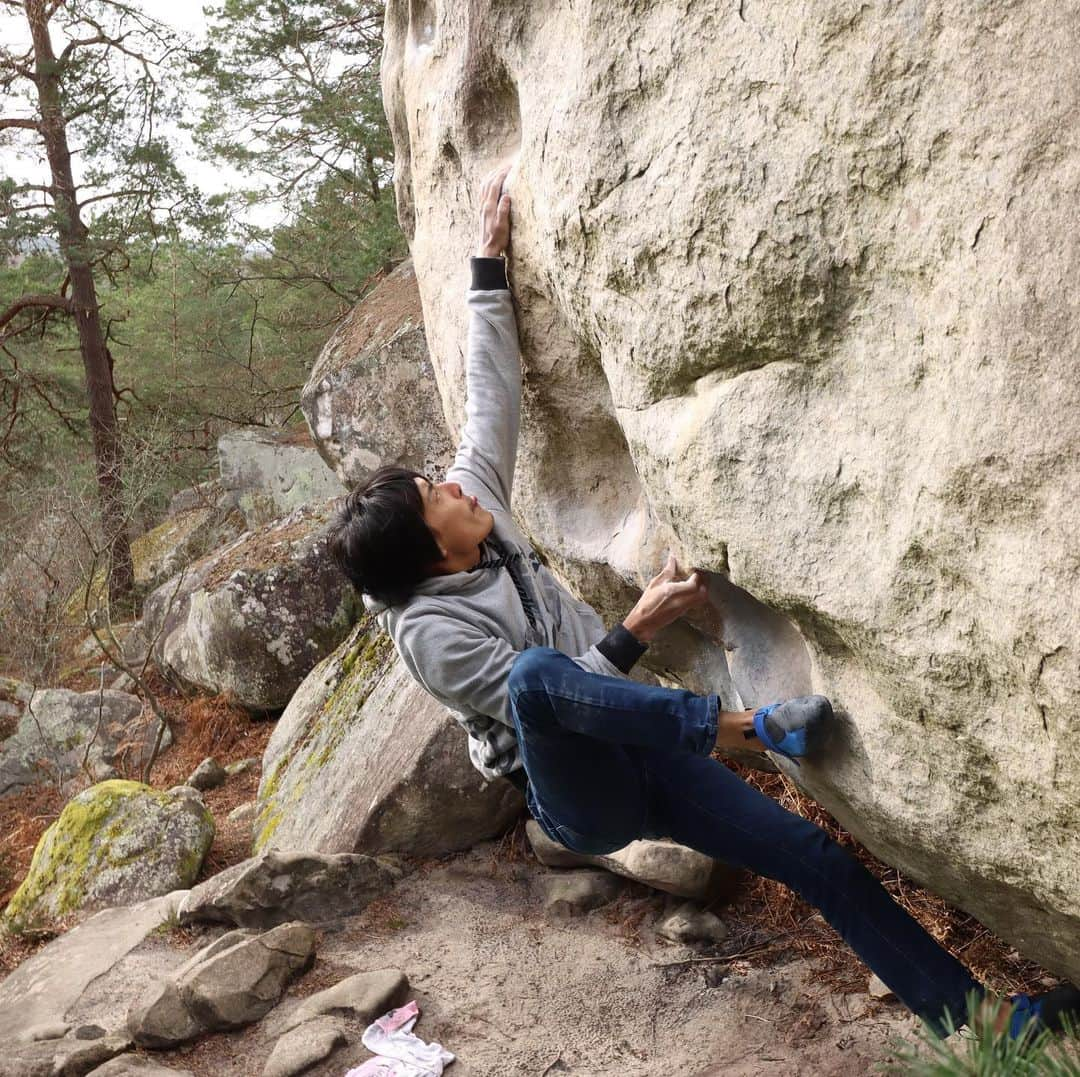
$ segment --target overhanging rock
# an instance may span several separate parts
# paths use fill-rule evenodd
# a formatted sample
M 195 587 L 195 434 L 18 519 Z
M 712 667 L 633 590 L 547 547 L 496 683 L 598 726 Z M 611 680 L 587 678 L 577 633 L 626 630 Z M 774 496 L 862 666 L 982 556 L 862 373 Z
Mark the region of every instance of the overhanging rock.
M 760 668 L 769 669 L 771 638 L 807 684 L 832 696 L 847 720 L 827 764 L 801 770 L 803 784 L 873 851 L 962 907 L 1053 971 L 1080 977 L 1080 743 L 1076 736 L 1080 682 L 1076 489 L 1080 488 L 1080 324 L 1070 283 L 1080 277 L 1080 245 L 1073 242 L 1080 150 L 1060 134 L 1075 127 L 1080 79 L 1062 78 L 1060 41 L 1073 38 L 1075 15 L 1048 0 L 854 12 L 846 5 L 592 4 L 570 8 L 520 1 L 455 4 L 388 3 L 383 92 L 394 136 L 398 208 L 416 266 L 428 345 L 453 430 L 463 421 L 466 258 L 472 250 L 480 179 L 502 159 L 515 158 L 511 274 L 519 306 L 526 399 L 515 505 L 529 531 L 599 609 L 615 611 L 657 567 L 656 550 L 671 543 L 684 561 L 721 575 L 793 627 L 797 638 L 764 632 Z M 753 632 L 736 601 L 701 635 L 721 668 L 725 642 Z

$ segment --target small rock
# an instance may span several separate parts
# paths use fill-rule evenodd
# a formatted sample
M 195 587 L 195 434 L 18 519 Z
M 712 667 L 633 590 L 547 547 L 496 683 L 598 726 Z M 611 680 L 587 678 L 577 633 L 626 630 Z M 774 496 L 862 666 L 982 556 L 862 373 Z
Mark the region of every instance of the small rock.
M 91 1071 L 86 1077 L 195 1077 L 190 1070 L 179 1070 L 161 1065 L 151 1060 L 134 1055 L 121 1055 Z
M 876 999 L 881 1000 L 895 999 L 895 993 L 876 975 L 872 975 L 869 982 L 868 988 L 868 992 L 870 996 Z
M 180 907 L 179 917 L 182 924 L 204 920 L 224 922 L 263 929 L 292 920 L 315 923 L 327 921 L 344 914 L 355 915 L 373 899 L 389 890 L 402 876 L 401 868 L 383 859 L 359 854 L 326 854 L 268 851 L 223 871 L 193 888 Z
M 224 770 L 228 776 L 234 776 L 245 772 L 259 765 L 261 760 L 257 756 L 243 759 L 225 765 Z
M 286 1033 L 277 1041 L 263 1070 L 263 1077 L 290 1077 L 304 1072 L 330 1055 L 337 1048 L 349 1042 L 337 1021 L 328 1017 L 319 1017 L 302 1024 Z
M 256 815 L 257 807 L 254 801 L 239 805 L 228 814 L 226 822 L 245 825 L 253 823 Z
M 549 915 L 558 917 L 580 915 L 610 902 L 625 889 L 626 881 L 603 870 L 583 870 L 545 875 L 540 878 L 540 884 L 545 893 L 545 910 Z
M 727 896 L 733 891 L 742 874 L 741 870 L 674 842 L 662 840 L 643 839 L 632 842 L 624 848 L 605 855 L 579 854 L 548 838 L 534 820 L 528 820 L 526 834 L 536 857 L 544 866 L 560 868 L 582 866 L 596 867 L 643 883 L 654 888 L 680 897 L 709 901 Z
M 107 1033 L 106 1029 L 96 1024 L 86 1024 L 78 1027 L 73 1034 L 75 1038 L 81 1040 L 95 1040 L 105 1036 Z
M 307 924 L 293 922 L 280 925 L 254 938 L 246 939 L 218 953 L 176 978 L 180 994 L 188 1010 L 205 1029 L 219 1030 L 237 1028 L 260 1019 L 276 1005 L 289 981 L 309 968 L 315 957 L 315 933 Z
M 244 929 L 227 932 L 196 953 L 157 985 L 144 1000 L 130 1009 L 126 1025 L 133 1040 L 141 1046 L 160 1049 L 188 1041 L 208 1030 L 235 1028 L 260 1018 L 276 1004 L 289 979 L 308 968 L 314 956 L 314 933 L 305 925 L 292 923 L 261 934 Z
M 285 1020 L 278 1034 L 282 1035 L 318 1017 L 330 1015 L 344 1016 L 362 1026 L 370 1024 L 375 1018 L 405 1002 L 410 988 L 407 976 L 398 970 L 389 968 L 355 974 L 322 991 L 312 995 L 302 1001 Z
M 141 1047 L 164 1049 L 196 1038 L 204 1029 L 189 1011 L 175 982 L 170 979 L 159 982 L 145 998 L 129 1010 L 127 1017 L 127 1029 L 133 1041 Z
M 201 762 L 187 780 L 186 784 L 201 791 L 217 788 L 224 783 L 228 775 L 225 769 L 212 757 L 208 757 Z
M 113 1033 L 81 1044 L 55 1063 L 53 1071 L 54 1077 L 80 1077 L 91 1072 L 99 1072 L 102 1065 L 131 1048 L 132 1042 L 130 1038 L 122 1033 Z
M 131 693 L 136 687 L 136 682 L 132 676 L 126 672 L 121 672 L 113 681 L 110 685 L 111 690 L 121 691 Z
M 32 1025 L 19 1034 L 18 1039 L 23 1042 L 34 1042 L 62 1038 L 68 1031 L 70 1027 L 67 1023 L 60 1021 Z
M 718 944 L 727 937 L 727 929 L 723 922 L 712 912 L 702 909 L 689 901 L 681 905 L 658 925 L 656 934 L 670 941 L 687 945 L 698 943 Z

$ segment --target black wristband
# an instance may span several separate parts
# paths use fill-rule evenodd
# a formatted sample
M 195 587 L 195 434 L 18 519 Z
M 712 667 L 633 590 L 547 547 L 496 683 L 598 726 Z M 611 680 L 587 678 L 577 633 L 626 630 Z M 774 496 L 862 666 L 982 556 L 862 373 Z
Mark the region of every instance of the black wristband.
M 484 257 L 474 256 L 470 258 L 471 278 L 471 290 L 509 290 L 506 272 L 506 261 L 500 257 Z
M 619 623 L 611 629 L 603 639 L 597 643 L 597 650 L 623 673 L 627 673 L 648 648 L 648 645 L 637 640 L 623 624 Z

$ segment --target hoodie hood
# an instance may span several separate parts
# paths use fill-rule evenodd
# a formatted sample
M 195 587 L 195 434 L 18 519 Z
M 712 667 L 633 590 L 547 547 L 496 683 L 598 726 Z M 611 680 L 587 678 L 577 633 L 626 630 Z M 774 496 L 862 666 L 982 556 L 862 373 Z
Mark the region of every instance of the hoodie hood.
M 417 596 L 464 595 L 478 593 L 484 589 L 488 582 L 488 577 L 484 572 L 470 571 L 454 573 L 429 577 L 416 586 L 413 598 L 397 609 L 404 610 Z M 384 613 L 390 608 L 387 604 L 365 592 L 362 596 L 364 607 L 371 613 L 377 615 Z

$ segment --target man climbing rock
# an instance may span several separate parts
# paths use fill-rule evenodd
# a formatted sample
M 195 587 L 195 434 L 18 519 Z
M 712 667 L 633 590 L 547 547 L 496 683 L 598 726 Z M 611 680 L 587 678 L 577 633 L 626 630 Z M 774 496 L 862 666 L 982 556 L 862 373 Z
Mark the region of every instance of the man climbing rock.
M 454 713 L 467 733 L 471 762 L 489 781 L 504 777 L 523 789 L 530 812 L 547 835 L 574 851 L 606 854 L 642 837 L 669 837 L 716 859 L 780 880 L 814 906 L 902 1001 L 940 1034 L 966 1022 L 968 994 L 983 998 L 980 1017 L 1016 1035 L 1042 1027 L 1059 1028 L 1061 1011 L 1078 1008 L 1080 994 L 1068 984 L 1039 998 L 1019 995 L 1000 1003 L 903 910 L 865 869 L 819 828 L 752 788 L 711 754 L 716 747 L 748 746 L 797 758 L 817 751 L 833 710 L 821 695 L 779 702 L 754 711 L 724 712 L 716 695 L 642 685 L 627 676 L 659 630 L 708 599 L 698 571 L 684 578 L 671 556 L 623 620 L 606 633 L 598 614 L 563 588 L 540 560 L 512 518 L 510 504 L 519 428 L 521 369 L 517 329 L 503 255 L 510 239 L 510 203 L 504 167 L 487 175 L 480 190 L 479 248 L 470 265 L 466 424 L 455 460 L 442 483 L 404 468 L 382 468 L 349 494 L 331 529 L 330 551 L 391 637 L 413 678 Z

